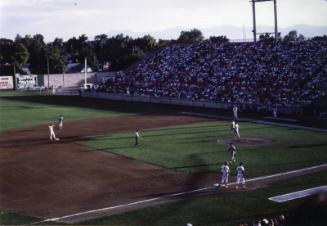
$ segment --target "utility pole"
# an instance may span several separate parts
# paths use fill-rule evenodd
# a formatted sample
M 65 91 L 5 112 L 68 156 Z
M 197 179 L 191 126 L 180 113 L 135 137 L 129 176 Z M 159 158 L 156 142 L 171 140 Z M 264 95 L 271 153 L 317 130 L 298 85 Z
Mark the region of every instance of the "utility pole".
M 65 66 L 62 66 L 63 82 L 62 88 L 63 86 L 64 88 L 65 82 L 65 78 L 64 80 L 65 74 Z
M 256 38 L 257 34 L 256 29 L 256 19 L 255 4 L 255 0 L 252 0 L 252 4 L 253 16 L 253 38 L 254 42 L 256 42 Z
M 85 86 L 87 83 L 87 59 L 85 56 L 85 70 L 84 68 L 85 74 L 84 72 L 85 76 L 83 77 L 85 77 L 84 82 Z
M 47 71 L 48 83 L 47 81 L 48 85 L 47 84 L 48 88 L 50 87 L 49 82 L 49 63 L 48 52 L 47 54 Z
M 16 73 L 16 69 L 15 62 L 13 62 L 13 71 L 14 73 L 13 78 L 14 82 L 13 80 L 14 84 L 13 83 L 14 86 L 14 90 L 18 89 L 17 88 Z
M 274 0 L 274 16 L 275 28 L 274 33 L 275 31 L 275 40 L 277 43 L 278 37 L 278 31 L 277 16 L 277 5 L 276 0 Z

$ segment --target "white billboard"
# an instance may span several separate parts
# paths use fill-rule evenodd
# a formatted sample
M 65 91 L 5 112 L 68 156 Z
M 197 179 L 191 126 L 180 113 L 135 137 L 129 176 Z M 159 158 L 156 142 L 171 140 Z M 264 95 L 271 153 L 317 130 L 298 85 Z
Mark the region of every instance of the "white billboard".
M 0 90 L 14 89 L 13 81 L 13 77 L 11 76 L 0 76 Z
M 37 75 L 16 75 L 17 88 L 19 89 L 22 88 L 30 88 L 37 87 Z

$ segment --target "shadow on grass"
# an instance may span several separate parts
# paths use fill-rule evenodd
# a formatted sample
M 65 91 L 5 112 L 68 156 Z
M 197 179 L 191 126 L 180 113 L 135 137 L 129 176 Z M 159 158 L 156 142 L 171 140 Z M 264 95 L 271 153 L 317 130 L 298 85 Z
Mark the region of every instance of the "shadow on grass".
M 188 179 L 183 185 L 180 189 L 181 192 L 190 191 L 197 189 L 203 186 L 203 174 L 199 173 L 194 173 L 189 175 Z M 163 216 L 162 214 L 162 218 L 168 218 L 171 216 L 175 216 L 180 210 L 181 209 L 188 206 L 194 200 L 190 199 L 185 199 L 183 202 L 179 202 L 172 208 L 167 209 L 167 210 Z M 187 157 L 189 162 L 191 162 L 196 163 L 200 165 L 204 165 L 206 164 L 204 160 L 200 156 L 196 155 L 192 155 L 192 156 Z M 162 220 L 163 219 L 160 218 L 156 219 L 152 219 L 152 225 L 159 225 Z M 172 193 L 166 192 L 167 193 L 163 192 L 165 193 L 151 194 L 148 196 L 160 196 L 169 195 Z M 185 219 L 185 220 L 190 222 L 192 218 L 188 218 L 190 219 Z
M 172 167 L 167 169 L 171 169 L 178 170 L 183 169 L 198 168 L 208 167 L 212 166 L 216 166 L 218 167 L 217 163 L 213 163 L 207 164 L 201 163 L 203 164 L 184 165 L 186 166 Z

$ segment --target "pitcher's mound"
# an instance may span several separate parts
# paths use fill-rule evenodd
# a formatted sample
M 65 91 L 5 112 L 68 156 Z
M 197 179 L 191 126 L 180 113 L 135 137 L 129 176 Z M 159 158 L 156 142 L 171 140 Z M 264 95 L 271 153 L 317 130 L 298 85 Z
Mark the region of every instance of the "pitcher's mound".
M 232 143 L 236 144 L 253 145 L 258 145 L 269 144 L 273 143 L 273 141 L 269 139 L 259 138 L 239 138 L 241 139 L 233 138 L 227 138 L 225 139 L 217 139 L 216 143 L 219 144 L 227 144 Z

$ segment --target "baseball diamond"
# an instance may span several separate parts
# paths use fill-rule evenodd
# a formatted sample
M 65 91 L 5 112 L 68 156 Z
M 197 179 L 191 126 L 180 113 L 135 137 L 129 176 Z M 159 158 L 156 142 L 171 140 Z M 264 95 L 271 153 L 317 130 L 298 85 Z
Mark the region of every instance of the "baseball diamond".
M 78 0 L 71 1 L 57 0 L 0 0 L 0 225 L 57 225 L 162 226 L 327 226 L 327 39 L 326 0 L 249 0 L 202 0 L 154 1 L 144 0 L 96 1 Z
M 279 166 L 279 170 L 274 169 L 274 164 L 285 161 L 271 155 L 267 162 L 268 169 L 256 159 L 250 160 L 260 153 L 264 154 L 261 149 L 267 149 L 265 153 L 269 153 L 271 148 L 281 147 L 281 152 L 275 150 L 278 156 L 288 155 L 292 148 L 285 152 L 280 144 L 296 138 L 283 136 L 292 130 L 241 121 L 243 137 L 235 142 L 238 147 L 237 157 L 246 161 L 246 188 L 236 189 L 236 177 L 235 170 L 238 163 L 230 163 L 229 187 L 218 187 L 213 185 L 220 182 L 219 173 L 219 159 L 231 157 L 226 150 L 230 141 L 236 139 L 229 136 L 229 122 L 217 119 L 211 115 L 197 113 L 185 115 L 180 110 L 167 112 L 159 107 L 157 113 L 126 115 L 116 115 L 89 119 L 66 120 L 64 129 L 56 130 L 56 136 L 60 137 L 60 141 L 50 141 L 46 129 L 48 125 L 39 125 L 7 130 L 1 133 L 0 158 L 1 172 L 0 185 L 1 183 L 0 204 L 1 209 L 35 218 L 29 223 L 42 224 L 51 221 L 65 223 L 82 223 L 86 220 L 96 219 L 107 216 L 114 216 L 143 208 L 176 202 L 193 197 L 205 197 L 210 194 L 222 194 L 234 191 L 242 192 L 259 190 L 277 181 L 326 170 L 326 165 L 319 165 L 324 162 L 324 154 L 319 162 L 312 157 L 306 157 L 309 162 L 298 162 L 297 157 L 288 160 Z M 298 129 L 295 133 L 300 137 L 315 133 L 314 142 L 322 142 L 327 135 Z M 139 128 L 141 133 L 139 146 L 134 145 L 134 128 Z M 321 147 L 317 146 L 316 152 L 321 154 Z M 165 160 L 174 156 L 177 160 L 169 161 Z M 275 175 L 268 175 L 275 172 L 282 172 Z M 171 153 L 163 150 L 172 149 Z M 312 162 L 317 165 L 312 167 Z M 300 151 L 300 155 L 306 154 Z M 260 168 L 254 167 L 260 164 Z M 256 180 L 253 176 L 259 176 Z

